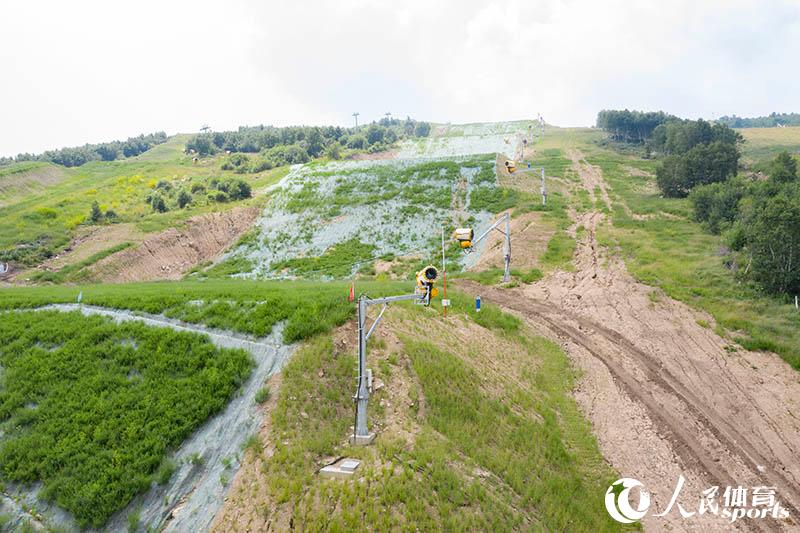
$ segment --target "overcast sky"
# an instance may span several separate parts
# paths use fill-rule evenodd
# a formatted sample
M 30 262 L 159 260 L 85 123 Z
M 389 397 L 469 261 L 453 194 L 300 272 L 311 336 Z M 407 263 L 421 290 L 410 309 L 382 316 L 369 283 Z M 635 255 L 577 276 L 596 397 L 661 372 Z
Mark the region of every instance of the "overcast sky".
M 321 1 L 161 1 L 2 0 L 0 7 L 0 156 L 117 139 L 152 131 L 193 132 L 206 122 L 216 131 L 246 124 L 352 124 L 351 112 L 359 110 L 361 122 L 377 119 L 386 112 L 439 122 L 465 122 L 531 118 L 541 112 L 548 122 L 559 125 L 591 125 L 599 108 L 662 109 L 681 116 L 760 115 L 775 111 L 800 111 L 800 1 L 740 0 L 688 0 L 650 1 L 611 0 L 383 1 L 351 0 Z

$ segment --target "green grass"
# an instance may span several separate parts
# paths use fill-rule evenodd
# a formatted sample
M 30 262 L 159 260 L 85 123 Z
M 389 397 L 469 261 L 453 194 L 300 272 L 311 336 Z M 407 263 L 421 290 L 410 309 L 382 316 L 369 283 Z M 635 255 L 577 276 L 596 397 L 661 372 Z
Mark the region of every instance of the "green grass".
M 278 322 L 287 321 L 283 336 L 285 341 L 292 342 L 308 338 L 343 323 L 354 314 L 354 305 L 346 300 L 350 286 L 345 282 L 327 283 L 274 281 L 211 280 L 203 282 L 195 281 L 143 283 L 111 285 L 17 287 L 0 289 L 0 310 L 34 307 L 52 303 L 64 303 L 75 302 L 78 294 L 82 291 L 84 304 L 163 314 L 183 321 L 260 336 L 267 335 Z M 364 282 L 358 284 L 358 290 L 367 292 L 372 296 L 410 291 L 414 287 L 408 283 L 390 283 Z
M 520 202 L 520 193 L 513 189 L 506 188 L 481 186 L 473 188 L 470 195 L 470 208 L 479 211 L 483 210 L 492 213 L 497 213 L 518 205 Z
M 556 192 L 548 195 L 548 204 L 546 210 L 546 219 L 555 227 L 555 231 L 548 242 L 547 247 L 540 260 L 541 267 L 546 272 L 558 269 L 570 271 L 573 267 L 572 260 L 577 242 L 566 232 L 571 223 L 566 208 L 567 200 L 562 193 Z M 543 209 L 539 205 L 537 209 Z
M 285 271 L 290 274 L 308 277 L 325 277 L 342 278 L 350 276 L 353 272 L 354 267 L 358 264 L 372 260 L 375 249 L 374 245 L 363 243 L 355 238 L 335 245 L 326 250 L 321 256 L 294 258 L 272 263 L 270 267 L 275 272 Z
M 452 277 L 459 279 L 468 279 L 486 285 L 498 285 L 502 280 L 504 269 L 494 267 L 478 271 L 467 271 L 454 274 Z M 524 283 L 529 284 L 539 280 L 543 277 L 543 272 L 535 267 L 527 271 L 523 271 L 516 269 L 511 269 L 510 273 L 512 277 Z
M 574 376 L 565 356 L 556 345 L 521 330 L 519 320 L 497 311 L 494 315 L 486 314 L 490 328 L 517 341 L 535 364 L 502 392 L 488 391 L 483 385 L 484 379 L 457 354 L 442 350 L 423 340 L 401 339 L 418 383 L 412 385 L 409 398 L 386 398 L 394 403 L 407 405 L 420 428 L 412 443 L 379 434 L 374 447 L 364 448 L 344 444 L 353 421 L 354 355 L 334 354 L 330 335 L 317 336 L 296 353 L 286 366 L 277 406 L 272 415 L 275 451 L 263 469 L 271 502 L 289 506 L 295 528 L 310 530 L 359 531 L 393 530 L 498 531 L 512 530 L 615 531 L 619 528 L 607 516 L 601 498 L 615 474 L 605 465 L 589 428 L 570 396 Z M 322 458 L 341 455 L 363 459 L 356 482 L 325 482 L 315 475 Z M 384 393 L 378 390 L 370 402 L 370 424 L 379 424 L 386 412 L 379 406 Z M 421 321 L 431 320 L 430 311 L 403 305 L 402 316 Z M 415 414 L 420 395 L 425 396 L 425 416 Z M 453 294 L 458 306 L 467 305 L 469 298 Z M 477 469 L 488 472 L 488 476 L 475 476 Z
M 737 131 L 743 135 L 745 142 L 742 146 L 742 152 L 745 159 L 758 161 L 761 160 L 771 159 L 780 152 L 785 151 L 796 154 L 800 151 L 800 127 L 787 127 L 785 128 L 750 128 L 738 129 Z
M 239 256 L 232 256 L 198 273 L 198 278 L 226 278 L 234 274 L 253 271 L 254 266 L 253 261 L 247 258 Z
M 20 162 L 4 166 L 0 166 L 0 178 L 4 178 L 8 176 L 12 176 L 16 174 L 23 173 L 49 166 L 52 164 L 43 162 L 28 161 L 30 162 Z
M 175 147 L 181 144 L 171 139 L 135 158 L 110 162 L 94 161 L 73 169 L 63 169 L 65 176 L 61 181 L 47 187 L 34 189 L 24 196 L 14 197 L 8 205 L 0 207 L 0 259 L 14 261 L 27 266 L 33 265 L 55 254 L 66 246 L 79 226 L 87 224 L 92 203 L 97 201 L 102 211 L 113 209 L 118 215 L 117 222 L 133 222 L 144 232 L 159 231 L 181 224 L 194 215 L 227 209 L 237 205 L 256 204 L 264 200 L 259 198 L 222 204 L 208 201 L 204 195 L 195 193 L 193 203 L 182 210 L 171 204 L 169 212 L 156 214 L 144 200 L 159 181 L 166 181 L 174 188 L 189 188 L 194 183 L 207 184 L 212 177 L 224 178 L 233 177 L 246 180 L 255 191 L 277 182 L 288 172 L 288 166 L 252 175 L 240 175 L 220 170 L 214 158 L 197 164 Z M 44 165 L 23 163 L 0 170 L 5 173 Z M 0 174 L 0 185 L 5 178 Z
M 0 323 L 0 365 L 3 369 L 0 391 L 0 472 L 7 481 L 44 484 L 41 496 L 72 512 L 80 526 L 101 527 L 112 513 L 124 507 L 135 495 L 147 489 L 152 481 L 165 482 L 175 468 L 163 457 L 212 414 L 220 410 L 249 373 L 252 362 L 244 351 L 217 349 L 202 335 L 149 327 L 136 323 L 116 324 L 108 318 L 83 316 L 79 313 L 43 312 L 7 312 Z
M 261 404 L 265 403 L 269 399 L 271 394 L 270 387 L 265 385 L 256 393 L 255 400 L 256 403 Z

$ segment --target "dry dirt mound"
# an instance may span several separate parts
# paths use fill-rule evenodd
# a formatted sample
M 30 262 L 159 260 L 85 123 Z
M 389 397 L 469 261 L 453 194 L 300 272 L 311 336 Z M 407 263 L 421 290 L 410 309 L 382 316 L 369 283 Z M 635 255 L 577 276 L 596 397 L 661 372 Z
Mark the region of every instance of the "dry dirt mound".
M 750 487 L 775 486 L 777 498 L 789 511 L 791 519 L 781 522 L 771 519 L 736 522 L 745 530 L 797 530 L 800 511 L 800 420 L 800 382 L 796 371 L 774 354 L 749 352 L 737 347 L 714 333 L 712 319 L 631 278 L 620 260 L 607 257 L 594 239 L 597 225 L 603 222 L 603 214 L 592 212 L 581 215 L 577 222 L 586 229 L 576 248 L 575 273 L 557 272 L 533 285 L 513 290 L 494 289 L 462 281 L 460 285 L 516 313 L 564 347 L 584 375 L 576 391 L 577 400 L 591 422 L 604 455 L 623 476 L 639 479 L 651 492 L 653 507 L 661 511 L 666 509 L 680 474 L 687 478 L 681 502 L 690 510 L 696 510 L 702 491 L 714 486 Z M 683 520 L 675 509 L 664 518 L 648 513 L 643 522 L 646 529 L 705 530 L 732 530 L 731 522 L 707 516 Z M 592 170 L 587 176 L 587 166 L 576 162 L 586 188 L 605 190 Z
M 106 226 L 92 226 L 80 231 L 67 248 L 61 253 L 43 263 L 40 267 L 46 270 L 57 270 L 63 267 L 86 259 L 95 254 L 126 242 L 132 242 L 137 243 L 142 241 L 145 235 L 132 224 L 114 224 Z
M 139 246 L 127 249 L 103 259 L 89 268 L 93 281 L 116 282 L 124 282 L 180 279 L 187 271 L 200 262 L 211 260 L 236 241 L 240 235 L 252 226 L 259 213 L 258 207 L 236 208 L 229 211 L 204 215 L 189 219 L 185 229 L 181 230 L 173 228 L 144 240 Z

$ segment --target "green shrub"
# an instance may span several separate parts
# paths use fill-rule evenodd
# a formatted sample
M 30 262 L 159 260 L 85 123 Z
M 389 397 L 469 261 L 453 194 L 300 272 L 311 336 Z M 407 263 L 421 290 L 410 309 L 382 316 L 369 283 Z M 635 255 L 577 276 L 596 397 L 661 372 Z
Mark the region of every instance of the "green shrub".
M 177 203 L 178 207 L 182 209 L 188 205 L 192 202 L 192 197 L 190 193 L 183 189 L 182 188 L 177 197 Z
M 255 403 L 262 404 L 269 400 L 271 393 L 270 388 L 267 384 L 261 388 L 257 392 L 255 396 Z

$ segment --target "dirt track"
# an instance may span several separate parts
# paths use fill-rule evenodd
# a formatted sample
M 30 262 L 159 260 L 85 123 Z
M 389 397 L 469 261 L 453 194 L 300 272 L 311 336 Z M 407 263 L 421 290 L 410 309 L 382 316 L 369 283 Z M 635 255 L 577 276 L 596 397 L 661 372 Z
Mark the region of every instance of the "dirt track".
M 651 493 L 652 504 L 643 524 L 647 530 L 762 530 L 800 530 L 800 418 L 800 378 L 799 374 L 775 354 L 748 352 L 713 333 L 713 319 L 669 298 L 657 290 L 634 281 L 620 260 L 608 256 L 598 247 L 594 232 L 605 216 L 597 211 L 576 215 L 576 224 L 586 229 L 578 243 L 575 259 L 576 272 L 557 272 L 531 286 L 507 290 L 463 282 L 461 287 L 524 317 L 529 323 L 562 344 L 583 375 L 575 394 L 591 423 L 604 455 L 623 476 L 640 479 Z M 717 501 L 721 503 L 725 487 L 775 486 L 777 499 L 791 513 L 788 521 L 769 519 L 730 521 L 708 515 L 682 519 L 676 506 L 665 518 L 652 516 L 666 509 L 680 474 L 688 480 L 678 500 L 687 511 L 697 511 L 702 491 L 719 485 Z M 590 195 L 598 191 L 604 204 L 609 197 L 600 170 L 585 163 L 578 152 L 570 152 L 573 163 Z

